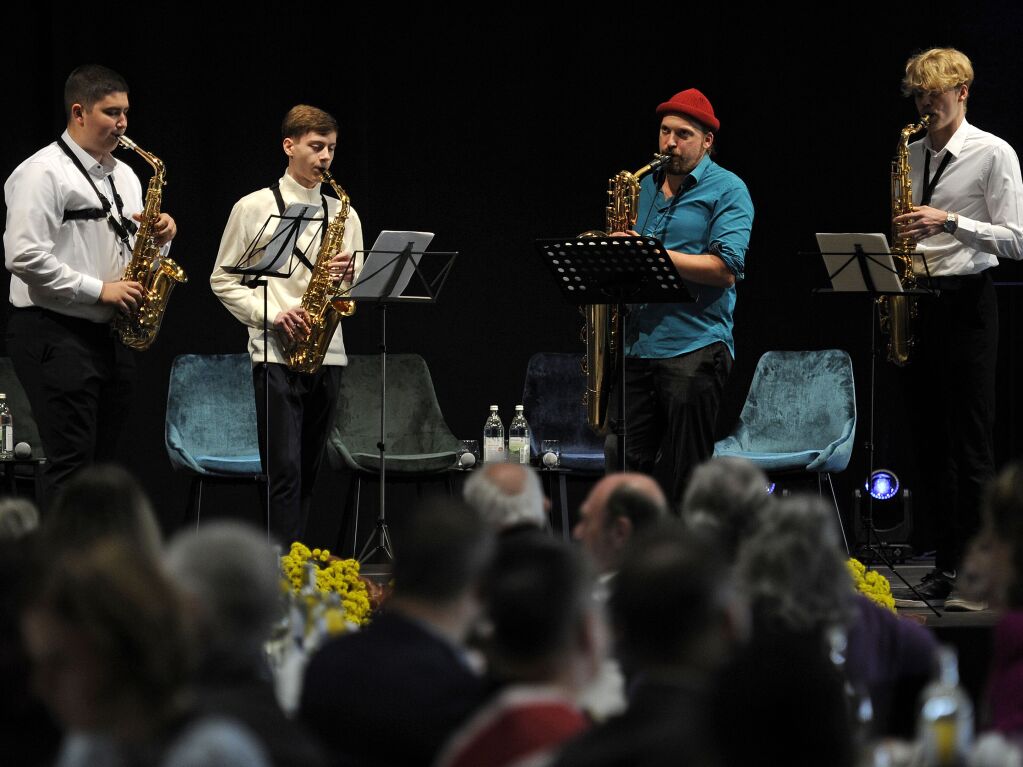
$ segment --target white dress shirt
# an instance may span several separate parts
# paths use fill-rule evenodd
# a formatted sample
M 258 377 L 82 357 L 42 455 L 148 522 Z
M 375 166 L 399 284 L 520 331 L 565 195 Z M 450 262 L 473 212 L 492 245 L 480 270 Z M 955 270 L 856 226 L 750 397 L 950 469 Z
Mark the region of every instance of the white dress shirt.
M 110 322 L 115 308 L 97 303 L 104 283 L 120 280 L 131 254 L 130 249 L 121 242 L 106 218 L 62 221 L 65 211 L 101 208 L 100 200 L 88 181 L 55 141 L 19 164 L 4 185 L 8 221 L 4 235 L 5 263 L 11 273 L 10 300 L 15 307 L 37 306 L 99 323 Z M 129 219 L 144 208 L 140 180 L 128 165 L 111 157 L 101 164 L 75 143 L 66 130 L 61 136 L 88 172 L 99 191 L 110 201 L 112 212 L 116 214 L 111 184 L 111 178 L 123 202 L 123 216 Z
M 253 289 L 242 285 L 240 276 L 225 271 L 225 267 L 236 266 L 258 235 L 262 227 L 266 226 L 256 247 L 265 247 L 276 229 L 278 210 L 272 190 L 265 188 L 245 196 L 235 204 L 225 228 L 210 282 L 213 291 L 231 314 L 249 328 L 249 349 L 253 364 L 263 362 L 264 288 Z M 312 273 L 302 264 L 298 264 L 290 278 L 268 278 L 267 299 L 270 342 L 266 361 L 282 364 L 286 361 L 271 323 L 281 311 L 299 306 Z M 306 189 L 286 172 L 279 182 L 279 188 L 286 208 L 292 202 L 308 203 L 321 208 L 322 202 L 320 188 Z M 296 246 L 315 264 L 324 224 L 314 220 L 305 228 Z M 360 220 L 354 208 L 350 207 L 346 222 L 343 244 L 345 250 L 359 251 L 363 250 L 363 238 Z M 347 365 L 347 360 L 340 326 L 331 340 L 323 362 L 327 365 Z M 326 196 L 329 217 L 335 217 L 340 204 L 336 197 Z M 361 269 L 362 253 L 356 255 L 355 274 Z
M 914 203 L 919 204 L 924 190 L 923 172 L 925 152 L 931 153 L 929 168 L 932 181 L 947 153 L 952 155 L 934 190 L 930 205 L 935 208 L 959 213 L 959 223 L 955 234 L 943 233 L 929 237 L 917 244 L 916 252 L 925 256 L 930 274 L 934 276 L 965 275 L 978 273 L 997 264 L 998 258 L 1023 259 L 1023 183 L 1018 156 L 1007 142 L 964 121 L 939 153 L 932 150 L 929 136 L 910 145 L 911 179 Z M 914 260 L 914 271 L 924 274 L 923 261 L 918 255 Z

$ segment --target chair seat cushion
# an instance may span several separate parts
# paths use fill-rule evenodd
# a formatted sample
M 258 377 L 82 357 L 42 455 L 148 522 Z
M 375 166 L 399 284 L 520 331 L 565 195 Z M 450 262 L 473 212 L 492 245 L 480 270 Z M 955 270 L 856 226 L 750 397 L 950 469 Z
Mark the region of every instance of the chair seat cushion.
M 796 469 L 804 470 L 821 454 L 821 450 L 808 450 L 789 452 L 768 452 L 746 451 L 740 449 L 737 440 L 731 437 L 715 443 L 714 456 L 719 457 L 723 456 L 743 458 L 752 462 L 766 472 Z
M 262 469 L 259 454 L 253 455 L 226 456 L 214 455 L 198 455 L 194 457 L 197 464 L 203 469 L 213 474 L 222 475 L 256 475 L 261 473 Z
M 407 454 L 386 454 L 386 467 L 388 473 L 415 474 L 438 473 L 454 467 L 456 454 L 453 450 L 433 453 Z M 361 470 L 378 473 L 380 469 L 380 457 L 378 453 L 355 452 L 350 456 Z
M 562 451 L 561 456 L 561 467 L 577 471 L 603 472 L 605 465 L 604 453 L 586 452 L 568 452 Z

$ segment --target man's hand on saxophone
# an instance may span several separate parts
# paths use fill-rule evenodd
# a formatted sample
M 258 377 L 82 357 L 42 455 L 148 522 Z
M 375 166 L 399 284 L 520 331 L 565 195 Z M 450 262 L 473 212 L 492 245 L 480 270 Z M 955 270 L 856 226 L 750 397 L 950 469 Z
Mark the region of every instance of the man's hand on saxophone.
M 133 281 L 125 281 L 107 282 L 103 283 L 98 302 L 102 304 L 115 306 L 122 314 L 129 314 L 137 309 L 143 297 L 143 289 L 140 283 Z
M 173 239 L 176 235 L 177 230 L 176 223 L 172 217 L 165 212 L 161 212 L 153 228 L 154 234 L 154 239 L 157 246 L 162 246 Z M 139 212 L 132 216 L 135 221 L 141 222 L 142 216 Z
M 310 326 L 308 314 L 302 306 L 296 306 L 280 312 L 274 320 L 274 326 L 277 331 L 284 333 L 291 342 L 298 342 L 304 340 L 310 332 Z
M 893 220 L 896 226 L 906 235 L 918 241 L 937 234 L 941 233 L 944 229 L 948 215 L 948 211 L 940 210 L 926 205 L 914 206 L 912 211 L 895 217 Z
M 351 279 L 352 274 L 349 274 L 354 257 L 351 251 L 344 250 L 332 258 L 330 262 L 329 270 L 331 277 L 338 281 L 344 278 Z

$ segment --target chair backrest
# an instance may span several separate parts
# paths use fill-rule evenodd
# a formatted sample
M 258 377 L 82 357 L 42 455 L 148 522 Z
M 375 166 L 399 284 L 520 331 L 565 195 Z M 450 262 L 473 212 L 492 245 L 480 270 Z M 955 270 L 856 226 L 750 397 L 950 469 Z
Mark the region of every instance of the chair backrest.
M 531 428 L 532 448 L 535 454 L 539 454 L 541 439 L 559 439 L 563 452 L 590 452 L 603 454 L 604 438 L 595 434 L 588 426 L 583 398 L 585 391 L 585 376 L 581 369 L 582 354 L 539 352 L 531 356 L 527 366 L 522 401 Z
M 846 351 L 833 349 L 813 351 L 768 351 L 759 360 L 747 398 L 740 417 L 741 443 L 751 449 L 770 449 L 774 451 L 800 451 L 812 446 L 823 447 L 841 438 L 855 428 L 856 416 L 855 390 L 851 359 Z
M 387 354 L 385 439 L 389 453 L 400 455 L 416 455 L 458 450 L 458 442 L 445 421 L 436 397 L 431 375 L 425 360 L 419 354 Z M 371 354 L 350 354 L 342 377 L 335 423 L 331 430 L 330 440 L 338 447 L 342 444 L 351 453 L 377 454 L 380 435 L 380 391 L 381 383 L 380 356 Z
M 194 461 L 194 456 L 213 456 L 236 457 L 258 453 L 258 439 L 251 360 L 248 354 L 225 354 L 221 355 L 181 355 L 175 358 L 170 372 L 165 429 L 165 440 L 169 456 L 174 467 L 205 473 Z
M 41 442 L 37 425 L 27 396 L 22 385 L 15 372 L 12 361 L 6 357 L 0 357 L 0 391 L 5 394 L 12 416 L 15 442 L 26 442 L 31 446 L 33 458 L 41 458 L 45 455 Z

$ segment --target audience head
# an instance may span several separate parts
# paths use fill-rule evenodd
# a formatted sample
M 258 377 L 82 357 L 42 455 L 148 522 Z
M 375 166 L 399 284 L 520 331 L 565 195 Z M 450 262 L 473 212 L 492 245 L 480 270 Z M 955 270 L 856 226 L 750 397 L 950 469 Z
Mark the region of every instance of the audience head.
M 36 532 L 39 526 L 39 513 L 36 505 L 27 499 L 16 497 L 0 498 L 0 540 L 12 541 L 22 539 Z
M 82 731 L 99 730 L 118 736 L 146 737 L 180 712 L 185 681 L 192 668 L 179 595 L 154 559 L 124 539 L 112 538 L 61 554 L 46 564 L 22 609 L 21 625 L 26 648 L 33 662 L 36 691 L 66 728 Z
M 710 670 L 726 658 L 735 642 L 743 636 L 746 622 L 729 574 L 714 543 L 684 530 L 680 524 L 672 520 L 655 525 L 639 534 L 628 548 L 620 569 L 614 579 L 609 604 L 617 651 L 627 672 L 671 673 L 681 670 Z
M 510 463 L 489 463 L 471 474 L 464 485 L 463 498 L 498 532 L 519 528 L 547 528 L 547 502 L 544 496 L 539 478 L 534 470 L 525 465 Z
M 394 597 L 436 604 L 455 602 L 467 594 L 478 590 L 480 580 L 490 562 L 493 551 L 493 533 L 480 514 L 463 502 L 447 498 L 427 500 L 412 514 L 396 544 L 393 569 Z
M 596 483 L 580 508 L 579 520 L 573 531 L 574 538 L 580 541 L 600 572 L 612 572 L 618 568 L 625 549 L 634 535 L 666 517 L 668 513 L 668 506 L 663 491 L 654 479 L 644 474 L 627 472 L 608 475 Z
M 1023 459 L 1018 459 L 1005 467 L 988 486 L 982 511 L 983 524 L 979 533 L 970 544 L 962 567 L 961 588 L 968 597 L 988 601 L 995 607 L 1009 607 L 1015 609 L 1023 608 Z
M 267 542 L 265 533 L 240 522 L 226 521 L 205 524 L 197 531 L 181 531 L 168 545 L 165 560 L 168 571 L 182 593 L 196 628 L 205 660 L 218 662 L 258 662 L 262 659 L 263 645 L 280 613 L 280 571 L 275 552 Z
M 490 668 L 495 677 L 508 681 L 532 683 L 560 683 L 574 690 L 580 689 L 595 675 L 606 649 L 606 632 L 600 607 L 592 597 L 592 577 L 584 556 L 576 548 L 538 532 L 518 536 L 501 542 L 485 585 L 486 611 L 492 633 L 489 649 L 491 658 Z
M 781 632 L 809 633 L 846 626 L 853 615 L 855 594 L 833 509 L 815 495 L 782 497 L 763 512 L 757 529 L 741 547 L 737 568 L 739 586 L 749 598 L 755 620 L 764 627 Z
M 774 498 L 768 493 L 769 479 L 756 465 L 746 459 L 735 457 L 715 457 L 696 467 L 692 474 L 682 501 L 682 517 L 689 527 L 716 536 L 729 559 L 734 561 L 740 544 L 756 527 L 759 516 Z
M 112 534 L 124 538 L 150 556 L 158 559 L 161 548 L 161 534 L 151 503 L 138 481 L 122 467 L 114 465 L 93 465 L 80 470 L 56 495 L 44 519 L 41 532 L 44 546 L 49 551 L 73 550 L 85 547 Z

